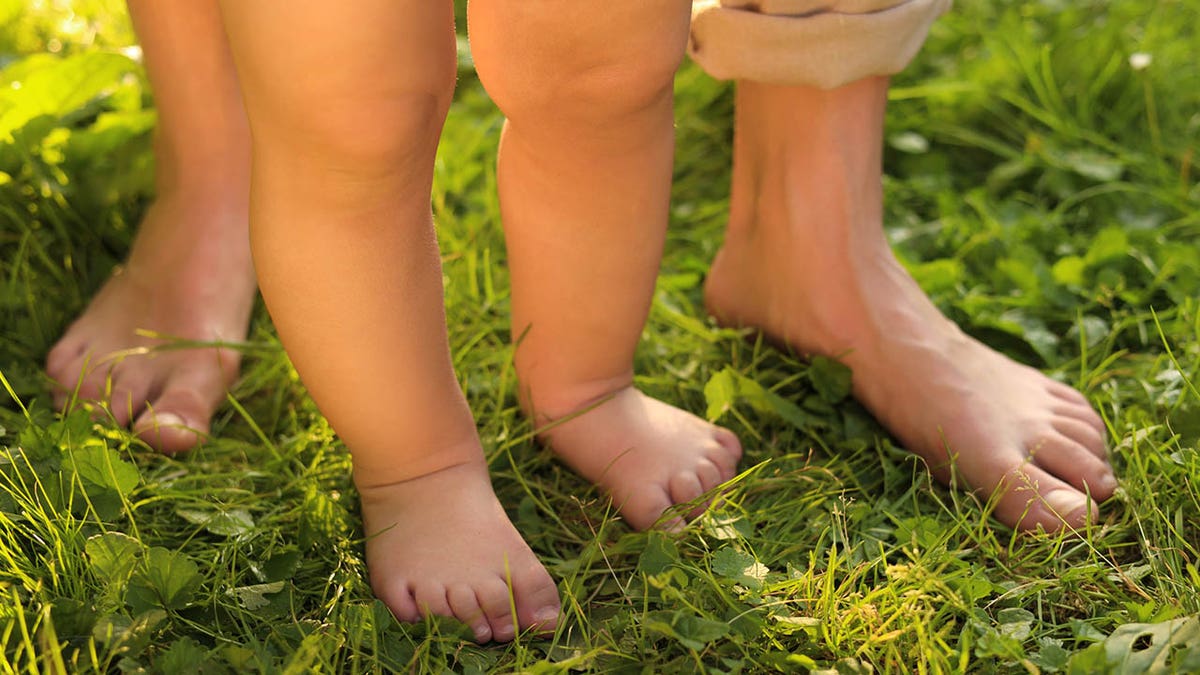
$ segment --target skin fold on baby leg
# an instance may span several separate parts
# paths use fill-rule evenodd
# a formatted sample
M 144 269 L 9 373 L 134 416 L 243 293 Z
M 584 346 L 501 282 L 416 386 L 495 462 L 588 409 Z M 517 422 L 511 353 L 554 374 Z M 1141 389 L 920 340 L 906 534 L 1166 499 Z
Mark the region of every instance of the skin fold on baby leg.
M 473 56 L 483 85 L 507 117 L 499 152 L 498 185 L 512 279 L 513 337 L 518 340 L 515 356 L 523 406 L 539 427 L 559 422 L 540 436 L 564 462 L 605 490 L 628 523 L 642 529 L 653 526 L 672 505 L 693 500 L 733 476 L 742 450 L 734 434 L 642 393 L 633 386 L 633 354 L 649 311 L 667 224 L 673 149 L 672 81 L 687 40 L 689 3 L 684 0 L 648 3 L 640 0 L 610 2 L 475 0 L 469 10 Z M 676 517 L 663 525 L 678 528 L 683 522 Z

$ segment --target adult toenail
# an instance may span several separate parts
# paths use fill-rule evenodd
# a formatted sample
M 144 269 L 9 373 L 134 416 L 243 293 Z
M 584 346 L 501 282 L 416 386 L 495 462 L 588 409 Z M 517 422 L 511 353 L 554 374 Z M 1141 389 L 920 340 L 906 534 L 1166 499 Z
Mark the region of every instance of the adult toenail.
M 1053 511 L 1057 517 L 1064 519 L 1072 515 L 1081 508 L 1086 507 L 1086 500 L 1081 494 L 1067 490 L 1054 490 L 1045 494 L 1043 497 L 1047 505 Z
M 1116 490 L 1119 485 L 1117 480 L 1113 474 L 1107 472 L 1098 482 L 1098 490 L 1105 493 L 1110 493 Z
M 175 414 L 167 412 L 154 414 L 153 421 L 154 426 L 163 427 L 181 428 L 186 427 L 186 423 L 184 419 Z
M 548 627 L 556 622 L 560 614 L 560 610 L 556 607 L 545 607 L 535 612 L 534 617 L 535 624 L 544 627 Z

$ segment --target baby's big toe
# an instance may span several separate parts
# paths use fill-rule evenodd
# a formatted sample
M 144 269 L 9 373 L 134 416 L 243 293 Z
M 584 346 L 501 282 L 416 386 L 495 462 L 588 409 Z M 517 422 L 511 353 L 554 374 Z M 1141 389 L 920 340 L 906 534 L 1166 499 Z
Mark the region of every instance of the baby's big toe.
M 474 588 L 465 584 L 457 584 L 449 587 L 446 592 L 447 600 L 454 616 L 471 628 L 477 643 L 486 643 L 492 639 L 492 632 L 489 620 L 482 609 Z
M 520 630 L 533 630 L 538 633 L 552 633 L 557 627 L 561 611 L 561 604 L 557 587 L 550 575 L 541 564 L 521 570 L 512 570 L 513 593 L 516 603 L 517 614 Z

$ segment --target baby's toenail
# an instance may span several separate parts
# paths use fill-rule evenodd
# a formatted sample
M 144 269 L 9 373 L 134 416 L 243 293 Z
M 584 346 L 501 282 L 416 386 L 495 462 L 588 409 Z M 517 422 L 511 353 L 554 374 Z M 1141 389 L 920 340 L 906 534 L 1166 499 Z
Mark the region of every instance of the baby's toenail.
M 511 625 L 505 625 L 496 629 L 493 633 L 493 639 L 497 641 L 511 641 L 515 635 L 515 632 Z
M 486 624 L 481 626 L 476 626 L 472 628 L 476 642 L 484 642 L 488 640 L 491 635 L 490 629 Z

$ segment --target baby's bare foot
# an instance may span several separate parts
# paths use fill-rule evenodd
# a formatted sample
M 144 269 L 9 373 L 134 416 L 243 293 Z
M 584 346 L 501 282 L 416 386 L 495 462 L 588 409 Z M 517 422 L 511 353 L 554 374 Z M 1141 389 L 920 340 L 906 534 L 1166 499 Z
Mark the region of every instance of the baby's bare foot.
M 1098 514 L 1095 502 L 1110 498 L 1117 485 L 1105 452 L 1105 426 L 1082 394 L 1000 354 L 969 337 L 943 317 L 892 254 L 882 230 L 881 147 L 887 79 L 874 77 L 831 91 L 739 83 L 734 185 L 729 231 L 705 286 L 708 309 L 724 324 L 757 328 L 801 353 L 837 357 L 853 369 L 854 393 L 908 449 L 922 456 L 939 479 L 955 478 L 987 498 L 996 496 L 995 515 L 1005 523 L 1022 529 L 1080 527 Z
M 414 479 L 377 487 L 360 488 L 368 564 L 373 590 L 401 621 L 418 622 L 427 614 L 455 617 L 470 627 L 479 642 L 512 640 L 518 630 L 553 631 L 560 615 L 560 600 L 553 580 L 512 525 L 495 496 L 482 460 L 476 463 L 461 464 Z
M 631 386 L 619 390 L 598 404 L 575 417 L 549 428 L 542 436 L 561 459 L 579 473 L 604 489 L 627 522 L 637 529 L 649 529 L 673 505 L 692 501 L 733 477 L 743 451 L 738 440 L 730 430 L 715 426 L 689 413 L 652 398 Z M 668 529 L 683 527 L 682 519 L 674 518 L 663 524 Z
M 126 265 L 115 273 L 47 355 L 46 370 L 55 383 L 55 404 L 61 408 L 74 396 L 106 406 L 117 424 L 131 426 L 144 441 L 167 453 L 193 448 L 207 433 L 212 414 L 238 372 L 239 354 L 227 348 L 172 348 L 170 338 L 203 342 L 238 342 L 245 338 L 256 285 L 250 258 L 245 208 L 215 208 L 208 204 L 161 199 L 148 210 Z

